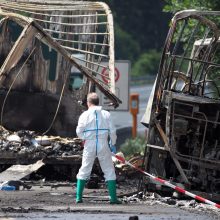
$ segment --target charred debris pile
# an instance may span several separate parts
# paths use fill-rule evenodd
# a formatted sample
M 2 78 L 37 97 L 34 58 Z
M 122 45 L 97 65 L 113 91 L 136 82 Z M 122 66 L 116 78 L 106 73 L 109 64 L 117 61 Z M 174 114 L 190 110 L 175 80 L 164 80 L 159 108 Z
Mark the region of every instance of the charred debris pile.
M 55 136 L 37 135 L 36 132 L 28 130 L 21 130 L 14 132 L 9 131 L 3 127 L 0 127 L 0 170 L 1 172 L 8 168 L 12 165 L 17 164 L 26 165 L 35 163 L 37 161 L 42 160 L 46 164 L 36 172 L 29 178 L 33 180 L 43 179 L 52 180 L 66 180 L 75 181 L 76 175 L 80 166 L 82 157 L 83 147 L 83 143 L 81 139 L 77 138 L 63 138 L 59 136 Z M 133 169 L 124 164 L 120 164 L 118 161 L 114 161 L 115 165 L 118 182 L 122 184 L 132 179 L 135 181 L 140 178 L 136 170 Z M 89 189 L 91 187 L 99 188 L 98 186 L 103 180 L 103 174 L 99 165 L 98 160 L 96 160 L 93 168 L 91 177 L 88 184 Z M 136 156 L 129 160 L 131 163 L 139 167 L 143 160 L 143 157 Z
M 81 158 L 82 152 L 82 141 L 77 138 L 63 138 L 59 136 L 37 136 L 35 132 L 27 130 L 22 130 L 15 132 L 11 132 L 1 127 L 0 132 L 0 158 L 3 163 L 9 163 L 15 161 L 18 163 L 23 163 L 23 164 L 35 161 L 41 159 L 49 160 L 50 159 L 61 158 L 59 159 L 70 158 L 76 156 Z

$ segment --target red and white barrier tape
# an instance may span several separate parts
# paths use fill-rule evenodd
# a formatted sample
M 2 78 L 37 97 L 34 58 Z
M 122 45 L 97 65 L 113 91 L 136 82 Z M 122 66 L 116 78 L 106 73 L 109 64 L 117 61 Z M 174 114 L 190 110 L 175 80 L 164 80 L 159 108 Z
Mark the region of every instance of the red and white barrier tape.
M 152 179 L 165 185 L 179 192 L 189 196 L 199 201 L 209 204 L 218 208 L 220 208 L 220 204 L 215 203 L 209 200 L 202 197 L 189 192 L 182 188 L 174 185 L 170 183 L 170 182 L 154 176 L 135 166 L 129 162 L 127 161 L 122 157 L 115 154 L 113 154 L 115 158 L 121 162 L 130 166 L 142 173 L 148 176 Z

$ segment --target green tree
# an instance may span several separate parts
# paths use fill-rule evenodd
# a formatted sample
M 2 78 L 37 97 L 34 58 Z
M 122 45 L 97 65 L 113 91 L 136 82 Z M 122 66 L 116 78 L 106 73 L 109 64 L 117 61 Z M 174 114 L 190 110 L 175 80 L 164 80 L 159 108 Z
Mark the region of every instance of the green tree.
M 142 155 L 144 154 L 144 150 L 146 145 L 146 140 L 144 138 L 140 137 L 137 137 L 133 139 L 127 139 L 124 144 L 123 143 L 120 147 L 120 150 L 124 155 L 126 159 L 129 159 L 133 157 L 133 156 Z
M 206 10 L 219 10 L 220 8 L 220 1 L 218 0 L 181 0 L 183 1 L 175 0 L 165 0 L 166 4 L 164 7 L 164 11 L 168 12 L 172 12 L 174 13 L 181 10 L 188 9 Z
M 157 52 L 156 50 L 149 50 L 148 52 L 141 54 L 141 55 L 138 60 L 134 63 L 132 70 L 132 76 L 139 76 L 148 74 L 153 75 L 157 74 L 157 72 L 160 60 L 161 54 L 161 52 Z
M 116 24 L 115 27 L 115 39 L 116 37 L 115 44 L 115 48 L 116 52 L 115 55 L 116 59 L 127 59 L 133 62 L 135 61 L 140 53 L 140 46 L 138 42 L 127 32 L 123 30 L 120 26 Z
M 160 54 L 156 51 L 160 51 L 164 43 L 167 32 L 169 27 L 170 13 L 165 13 L 162 11 L 165 3 L 163 0 L 146 0 L 148 1 L 139 0 L 135 1 L 131 0 L 104 0 L 110 7 L 113 13 L 115 26 L 115 53 L 116 59 L 129 59 L 131 62 L 131 66 L 135 66 L 132 69 L 132 75 L 139 76 L 149 74 L 156 74 L 158 67 L 160 59 Z
M 169 13 L 163 13 L 164 1 L 162 0 L 135 0 L 137 1 L 131 0 L 104 0 L 109 5 L 113 12 L 114 17 L 114 21 L 126 32 L 130 34 L 136 42 L 140 45 L 141 53 L 143 53 L 147 50 L 152 49 L 160 50 L 163 45 L 168 29 L 168 24 L 171 17 Z

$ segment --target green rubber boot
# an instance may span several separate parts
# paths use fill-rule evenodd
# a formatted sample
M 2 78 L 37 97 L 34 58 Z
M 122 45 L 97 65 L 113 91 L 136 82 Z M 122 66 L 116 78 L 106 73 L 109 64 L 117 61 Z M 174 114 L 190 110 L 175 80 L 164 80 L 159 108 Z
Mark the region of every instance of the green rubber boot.
M 76 203 L 82 203 L 83 202 L 82 197 L 83 191 L 85 186 L 86 180 L 77 179 L 77 183 L 76 198 Z
M 107 180 L 107 185 L 110 197 L 110 204 L 119 204 L 123 203 L 121 201 L 117 199 L 116 190 L 116 181 L 114 180 L 109 180 L 108 182 Z

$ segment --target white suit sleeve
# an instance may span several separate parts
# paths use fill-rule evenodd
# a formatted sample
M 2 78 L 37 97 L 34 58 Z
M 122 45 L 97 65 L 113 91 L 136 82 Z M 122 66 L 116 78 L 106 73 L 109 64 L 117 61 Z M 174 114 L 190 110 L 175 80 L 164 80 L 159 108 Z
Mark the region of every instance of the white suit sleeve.
M 85 122 L 85 118 L 83 113 L 79 118 L 78 123 L 76 130 L 76 132 L 77 136 L 81 139 L 84 139 L 84 135 L 83 132 L 85 129 L 85 125 L 86 127 Z
M 109 114 L 109 133 L 112 145 L 115 145 L 116 143 L 117 136 L 116 135 L 116 129 L 112 122 L 111 116 Z

